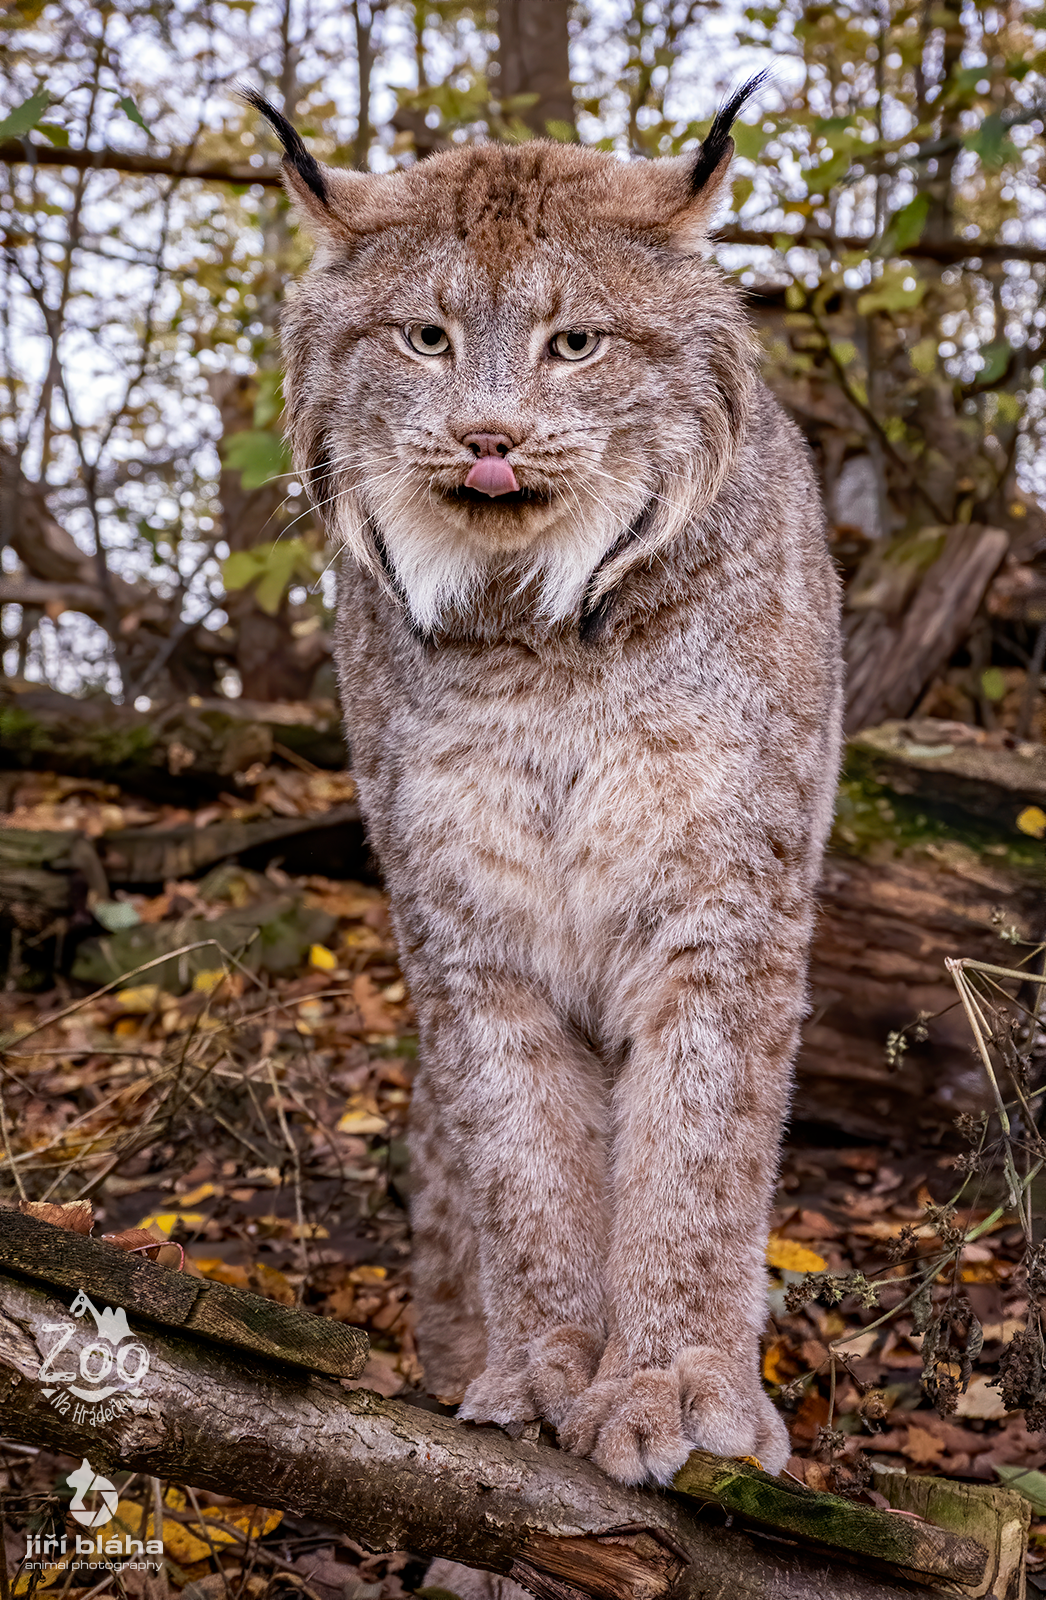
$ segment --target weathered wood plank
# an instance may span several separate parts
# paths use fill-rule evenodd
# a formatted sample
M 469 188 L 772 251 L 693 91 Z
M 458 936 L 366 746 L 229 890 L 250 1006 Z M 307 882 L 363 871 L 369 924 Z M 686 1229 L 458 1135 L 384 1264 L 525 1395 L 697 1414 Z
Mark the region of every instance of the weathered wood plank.
M 977 1540 L 988 1549 L 989 1557 L 982 1582 L 975 1594 L 997 1600 L 1025 1600 L 1025 1559 L 1032 1507 L 1024 1497 L 999 1485 L 974 1484 L 936 1477 L 911 1475 L 901 1469 L 878 1464 L 873 1466 L 875 1488 L 898 1510 L 923 1517 L 935 1525 Z
M 818 1493 L 784 1477 L 773 1478 L 752 1465 L 694 1451 L 672 1482 L 676 1492 L 705 1504 L 713 1504 L 756 1525 L 815 1544 L 846 1559 L 869 1561 L 920 1582 L 943 1581 L 956 1585 L 958 1593 L 981 1594 L 988 1558 L 988 1548 L 974 1539 L 922 1522 L 894 1516 L 831 1494 Z
M 276 1303 L 242 1289 L 203 1281 L 162 1267 L 138 1254 L 130 1254 L 111 1244 L 71 1232 L 5 1206 L 0 1209 L 0 1268 L 28 1276 L 49 1285 L 79 1292 L 162 1325 L 187 1330 L 233 1348 L 334 1377 L 356 1378 L 366 1364 L 369 1342 L 363 1330 Z

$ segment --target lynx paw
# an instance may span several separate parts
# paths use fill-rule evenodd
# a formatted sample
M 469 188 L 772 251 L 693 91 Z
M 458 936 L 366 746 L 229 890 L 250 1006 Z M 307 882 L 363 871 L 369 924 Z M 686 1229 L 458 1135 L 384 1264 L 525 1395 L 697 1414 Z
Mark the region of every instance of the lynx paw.
M 552 1329 L 520 1346 L 509 1361 L 491 1365 L 469 1385 L 458 1413 L 459 1419 L 494 1423 L 505 1426 L 542 1418 L 558 1428 L 577 1397 L 590 1385 L 598 1366 L 604 1342 L 594 1334 L 579 1327 L 566 1325 Z
M 718 1351 L 700 1346 L 682 1349 L 669 1368 L 648 1368 L 629 1376 L 598 1380 L 573 1404 L 560 1431 L 560 1442 L 573 1453 L 588 1456 L 610 1476 L 624 1483 L 635 1484 L 651 1479 L 667 1485 L 695 1447 L 725 1456 L 757 1456 L 767 1471 L 776 1475 L 785 1466 L 790 1450 L 786 1426 L 767 1396 Z

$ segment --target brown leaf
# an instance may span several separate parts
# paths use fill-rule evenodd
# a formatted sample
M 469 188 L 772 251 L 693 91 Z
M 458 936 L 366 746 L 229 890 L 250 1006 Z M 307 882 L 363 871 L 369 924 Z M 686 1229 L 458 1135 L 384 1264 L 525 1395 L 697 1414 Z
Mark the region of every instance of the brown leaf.
M 818 1492 L 831 1492 L 832 1486 L 830 1482 L 828 1472 L 822 1464 L 808 1459 L 805 1463 L 805 1481 L 808 1488 Z
M 54 1204 L 47 1202 L 20 1201 L 18 1209 L 24 1214 L 35 1217 L 57 1227 L 83 1235 L 89 1235 L 93 1224 L 93 1213 L 90 1201 L 80 1200 L 65 1204 Z
M 142 1228 L 130 1228 L 118 1233 L 106 1234 L 102 1236 L 105 1241 L 125 1251 L 135 1251 L 142 1250 L 146 1247 L 154 1247 L 158 1249 L 166 1242 L 162 1239 L 158 1239 L 150 1230 Z
M 932 1465 L 944 1452 L 944 1442 L 926 1429 L 915 1425 L 909 1425 L 907 1441 L 902 1448 L 904 1454 L 917 1465 Z
M 843 1230 L 818 1211 L 802 1209 L 798 1218 L 790 1222 L 787 1229 L 788 1236 L 799 1240 L 830 1239 L 840 1237 Z
M 396 1024 L 390 1013 L 384 1000 L 372 978 L 364 972 L 355 978 L 353 985 L 353 997 L 361 1015 L 365 1031 L 370 1032 L 392 1034 L 396 1032 Z

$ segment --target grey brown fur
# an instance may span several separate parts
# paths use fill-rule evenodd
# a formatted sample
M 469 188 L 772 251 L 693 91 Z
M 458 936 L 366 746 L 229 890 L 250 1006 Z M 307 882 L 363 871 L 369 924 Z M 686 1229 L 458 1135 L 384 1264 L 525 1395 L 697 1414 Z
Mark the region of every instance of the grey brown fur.
M 814 892 L 837 771 L 840 684 L 836 581 L 826 552 L 817 492 L 801 438 L 762 386 L 737 293 L 705 258 L 706 229 L 731 153 L 693 194 L 694 157 L 629 165 L 589 149 L 543 143 L 462 148 L 387 176 L 321 169 L 321 194 L 289 163 L 288 185 L 319 246 L 284 315 L 289 415 L 295 459 L 344 554 L 337 655 L 360 800 L 385 874 L 423 1043 L 412 1122 L 414 1285 L 426 1381 L 470 1418 L 507 1424 L 544 1416 L 565 1443 L 625 1482 L 669 1480 L 693 1446 L 758 1457 L 775 1473 L 788 1457 L 787 1431 L 760 1384 L 767 1221 L 801 1015 Z M 500 436 L 522 494 L 466 492 L 471 433 Z M 596 331 L 603 342 L 584 360 L 560 359 L 549 340 L 569 329 Z M 449 348 L 432 356 L 408 342 L 412 324 L 447 329 Z

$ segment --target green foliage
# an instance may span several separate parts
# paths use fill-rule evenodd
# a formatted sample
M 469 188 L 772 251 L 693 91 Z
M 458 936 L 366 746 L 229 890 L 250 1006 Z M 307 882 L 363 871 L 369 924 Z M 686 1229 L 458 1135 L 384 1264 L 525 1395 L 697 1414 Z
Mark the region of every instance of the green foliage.
M 271 616 L 279 612 L 286 591 L 295 580 L 312 584 L 322 569 L 321 559 L 300 539 L 287 539 L 254 546 L 247 550 L 234 552 L 227 557 L 222 565 L 223 582 L 228 590 L 235 591 L 253 584 L 255 600 L 261 609 Z
M 35 128 L 52 102 L 52 96 L 46 91 L 40 91 L 25 101 L 0 121 L 0 140 L 19 138 Z
M 151 130 L 144 120 L 134 101 L 129 96 L 119 97 L 117 103 L 131 121 L 143 129 L 147 134 L 151 134 Z
M 891 217 L 879 250 L 881 256 L 896 252 L 902 254 L 920 241 L 930 208 L 930 196 L 923 193 L 917 195 Z
M 1001 701 L 1005 696 L 1008 688 L 1005 674 L 1000 668 L 992 667 L 985 670 L 981 675 L 981 685 L 986 698 L 994 702 Z
M 233 433 L 223 443 L 223 455 L 226 466 L 241 473 L 242 487 L 246 490 L 257 489 L 290 471 L 290 452 L 282 435 L 269 429 L 258 428 Z

